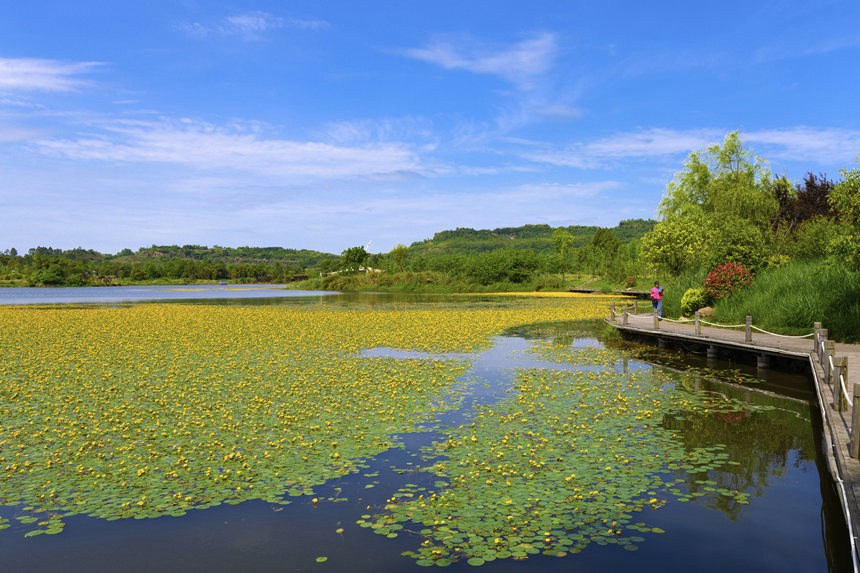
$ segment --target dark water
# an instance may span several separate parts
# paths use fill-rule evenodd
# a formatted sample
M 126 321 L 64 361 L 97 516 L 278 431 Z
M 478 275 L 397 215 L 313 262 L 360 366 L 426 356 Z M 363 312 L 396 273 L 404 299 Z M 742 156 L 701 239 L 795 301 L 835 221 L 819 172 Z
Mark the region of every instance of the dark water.
M 515 373 L 520 368 L 566 368 L 527 351 L 537 340 L 552 339 L 556 345 L 586 348 L 618 344 L 600 340 L 593 323 L 573 323 L 546 329 L 524 329 L 496 339 L 492 348 L 468 357 L 472 367 L 463 379 L 461 408 L 417 425 L 416 432 L 395 437 L 402 445 L 367 461 L 361 471 L 316 488 L 317 497 L 340 499 L 314 504 L 307 495 L 284 507 L 255 501 L 190 512 L 185 516 L 109 522 L 80 516 L 68 518 L 66 529 L 60 535 L 25 538 L 13 529 L 0 532 L 0 571 L 12 573 L 39 572 L 286 572 L 297 571 L 384 572 L 424 570 L 401 552 L 415 549 L 422 539 L 407 533 L 391 540 L 355 525 L 361 515 L 380 510 L 392 494 L 407 483 L 432 488 L 436 477 L 419 469 L 433 462 L 422 448 L 446 436 L 446 430 L 470 420 L 475 406 L 495 404 L 511 397 Z M 719 477 L 752 494 L 750 505 L 724 508 L 705 501 L 675 502 L 643 513 L 642 519 L 668 533 L 648 536 L 635 553 L 614 546 L 589 545 L 582 553 L 561 558 L 537 555 L 523 561 L 504 559 L 484 564 L 484 572 L 520 572 L 687 571 L 718 572 L 851 571 L 852 567 L 847 534 L 835 493 L 822 460 L 811 382 L 805 375 L 769 372 L 766 380 L 752 383 L 756 370 L 744 370 L 722 362 L 692 363 L 673 354 L 647 350 L 638 358 L 621 359 L 606 367 L 619 371 L 665 369 L 677 373 L 679 382 L 753 403 L 765 403 L 774 409 L 747 419 L 727 420 L 713 417 L 694 428 L 679 420 L 675 429 L 689 447 L 720 442 L 741 466 Z M 414 353 L 374 348 L 367 356 L 416 357 Z M 473 570 L 467 563 L 450 564 L 448 570 Z M 328 558 L 323 564 L 314 560 L 322 555 Z

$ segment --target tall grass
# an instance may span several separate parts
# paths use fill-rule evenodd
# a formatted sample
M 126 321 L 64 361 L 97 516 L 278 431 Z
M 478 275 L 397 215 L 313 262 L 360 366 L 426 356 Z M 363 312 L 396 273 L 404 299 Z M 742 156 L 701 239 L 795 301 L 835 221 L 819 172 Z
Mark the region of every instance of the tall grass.
M 658 279 L 664 290 L 663 295 L 663 316 L 675 318 L 679 317 L 681 313 L 680 308 L 681 299 L 685 291 L 690 288 L 701 288 L 703 284 L 706 274 L 704 271 L 689 271 L 678 277 L 667 277 L 664 279 Z M 649 290 L 654 285 L 652 280 L 645 290 Z
M 722 322 L 743 322 L 746 315 L 751 315 L 756 325 L 769 330 L 790 334 L 802 334 L 810 332 L 814 322 L 822 322 L 822 326 L 828 329 L 830 338 L 847 342 L 860 342 L 860 273 L 852 273 L 840 267 L 830 265 L 823 261 L 796 261 L 782 268 L 763 270 L 755 277 L 752 285 L 719 302 L 715 316 Z

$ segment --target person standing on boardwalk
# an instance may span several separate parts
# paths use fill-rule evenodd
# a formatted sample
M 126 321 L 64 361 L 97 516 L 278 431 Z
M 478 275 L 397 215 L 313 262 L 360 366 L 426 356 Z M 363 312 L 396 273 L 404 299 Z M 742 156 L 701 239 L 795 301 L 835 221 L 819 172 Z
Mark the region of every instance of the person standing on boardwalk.
M 658 316 L 662 318 L 662 308 L 663 288 L 660 286 L 658 281 L 655 281 L 654 286 L 650 291 L 650 295 L 652 302 L 653 307 Z

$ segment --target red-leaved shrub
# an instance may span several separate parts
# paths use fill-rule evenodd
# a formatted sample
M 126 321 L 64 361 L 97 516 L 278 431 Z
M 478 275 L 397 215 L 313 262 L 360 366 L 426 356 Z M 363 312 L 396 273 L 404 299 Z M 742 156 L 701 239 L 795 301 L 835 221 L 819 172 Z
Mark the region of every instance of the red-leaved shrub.
M 705 293 L 714 300 L 718 300 L 730 295 L 735 291 L 739 289 L 750 285 L 752 281 L 752 273 L 740 263 L 727 262 L 716 267 L 708 274 L 704 284 Z

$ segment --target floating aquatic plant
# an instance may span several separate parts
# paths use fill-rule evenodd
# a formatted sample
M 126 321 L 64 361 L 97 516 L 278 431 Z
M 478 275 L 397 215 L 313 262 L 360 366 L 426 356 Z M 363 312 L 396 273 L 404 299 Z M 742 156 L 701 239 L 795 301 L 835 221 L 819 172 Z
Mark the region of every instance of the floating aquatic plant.
M 452 406 L 447 393 L 467 365 L 461 360 L 361 358 L 358 353 L 365 348 L 386 347 L 433 352 L 470 352 L 487 346 L 492 336 L 513 325 L 599 316 L 605 303 L 587 299 L 536 299 L 500 308 L 396 308 L 250 307 L 153 304 L 119 308 L 0 307 L 0 468 L 0 501 L 17 519 L 0 518 L 0 528 L 24 529 L 27 535 L 60 533 L 64 517 L 79 514 L 111 520 L 183 515 L 186 511 L 256 499 L 285 504 L 293 497 L 313 494 L 315 486 L 358 470 L 361 461 L 393 446 L 391 435 L 410 431 L 416 423 Z

